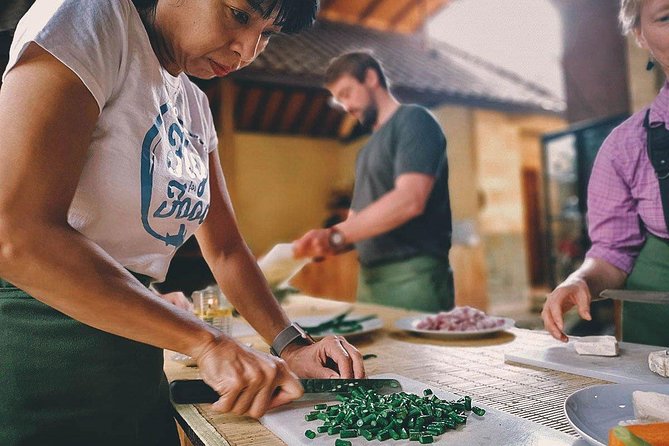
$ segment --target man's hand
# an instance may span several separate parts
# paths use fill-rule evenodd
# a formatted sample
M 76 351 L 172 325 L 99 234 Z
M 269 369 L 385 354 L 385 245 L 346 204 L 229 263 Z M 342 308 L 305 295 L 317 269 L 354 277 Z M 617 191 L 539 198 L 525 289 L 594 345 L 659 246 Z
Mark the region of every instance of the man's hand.
M 195 358 L 202 377 L 220 396 L 219 400 L 212 405 L 213 409 L 223 412 L 231 412 L 238 415 L 245 415 L 255 418 L 261 417 L 266 411 L 299 398 L 304 392 L 297 378 L 289 369 L 282 359 L 247 348 L 226 337 L 208 344 Z
M 291 344 L 284 349 L 282 356 L 292 371 L 302 378 L 317 378 L 328 379 L 332 378 L 361 379 L 366 377 L 362 356 L 358 350 L 341 336 L 328 336 L 319 342 L 307 346 Z M 336 365 L 337 371 L 327 367 L 328 363 Z
M 588 286 L 583 279 L 568 279 L 560 285 L 550 294 L 549 294 L 541 315 L 543 320 L 545 329 L 555 338 L 564 342 L 568 342 L 568 338 L 564 332 L 563 314 L 574 306 L 577 306 L 579 314 L 584 320 L 591 320 L 590 310 L 591 296 Z
M 330 231 L 327 229 L 315 229 L 309 231 L 299 239 L 293 242 L 293 251 L 295 258 L 311 257 L 312 258 L 329 256 L 336 254 L 331 248 L 329 242 L 329 237 Z
M 172 292 L 164 294 L 156 293 L 162 298 L 176 306 L 187 311 L 192 313 L 195 310 L 193 305 L 183 292 Z

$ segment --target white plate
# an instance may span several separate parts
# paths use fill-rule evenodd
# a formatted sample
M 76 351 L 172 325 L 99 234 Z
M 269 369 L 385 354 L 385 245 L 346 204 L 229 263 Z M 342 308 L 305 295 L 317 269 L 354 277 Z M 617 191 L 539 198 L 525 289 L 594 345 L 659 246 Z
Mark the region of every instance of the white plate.
M 606 446 L 608 442 L 608 433 L 610 429 L 618 425 L 620 421 L 627 421 L 635 419 L 632 398 L 632 393 L 637 390 L 669 394 L 669 385 L 653 384 L 608 384 L 604 385 L 597 385 L 576 391 L 567 398 L 564 405 L 564 410 L 568 420 L 577 432 L 589 443 L 596 446 Z
M 319 335 L 312 335 L 313 338 L 318 340 L 330 335 L 334 335 L 348 337 L 356 336 L 372 332 L 380 329 L 383 327 L 383 323 L 378 317 L 365 321 L 361 322 L 362 327 L 363 328 L 349 333 L 336 333 L 330 330 L 328 330 Z M 333 318 L 339 314 L 300 317 L 294 320 L 302 326 L 314 326 Z M 362 314 L 348 314 L 345 320 L 358 319 L 367 315 Z
M 501 326 L 492 328 L 468 331 L 454 331 L 432 330 L 420 329 L 416 328 L 416 324 L 427 316 L 432 314 L 425 314 L 420 316 L 415 316 L 403 318 L 396 321 L 395 326 L 400 329 L 413 333 L 419 334 L 432 337 L 457 339 L 481 337 L 493 334 L 514 327 L 515 321 L 509 318 L 503 318 L 505 323 Z

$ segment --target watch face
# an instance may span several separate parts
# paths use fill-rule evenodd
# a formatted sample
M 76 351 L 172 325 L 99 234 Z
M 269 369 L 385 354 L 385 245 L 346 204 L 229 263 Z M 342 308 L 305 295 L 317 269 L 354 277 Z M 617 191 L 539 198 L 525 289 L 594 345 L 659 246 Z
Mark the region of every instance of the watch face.
M 330 238 L 330 243 L 334 246 L 338 247 L 344 244 L 344 238 L 342 234 L 338 232 L 335 231 L 331 233 Z

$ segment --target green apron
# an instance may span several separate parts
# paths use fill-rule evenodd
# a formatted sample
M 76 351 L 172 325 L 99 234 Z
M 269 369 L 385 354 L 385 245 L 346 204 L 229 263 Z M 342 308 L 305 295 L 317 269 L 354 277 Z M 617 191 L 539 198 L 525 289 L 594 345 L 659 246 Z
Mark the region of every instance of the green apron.
M 622 302 L 622 337 L 624 341 L 652 345 L 669 347 L 669 305 L 633 303 L 629 302 Z M 636 261 L 633 269 L 627 280 L 625 288 L 632 290 L 657 291 L 669 291 L 669 242 L 648 234 L 647 239 Z
M 357 300 L 363 303 L 370 303 L 427 312 L 449 311 L 454 305 L 454 295 L 452 274 L 448 260 L 429 256 L 419 256 L 405 260 L 369 267 L 361 266 L 358 283 Z
M 101 331 L 83 324 L 49 307 L 8 283 L 0 280 L 0 446 L 113 446 L 178 445 L 179 442 L 168 396 L 166 379 L 163 370 L 163 353 L 160 349 Z

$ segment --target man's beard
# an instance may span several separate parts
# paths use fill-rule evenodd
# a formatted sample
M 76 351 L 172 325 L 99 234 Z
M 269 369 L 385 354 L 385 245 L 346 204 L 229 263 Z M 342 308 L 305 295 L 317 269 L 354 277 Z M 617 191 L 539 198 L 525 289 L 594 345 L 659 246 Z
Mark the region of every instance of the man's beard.
M 372 129 L 377 120 L 378 116 L 378 109 L 375 104 L 370 104 L 363 112 L 362 117 L 360 121 L 362 128 L 366 131 Z

